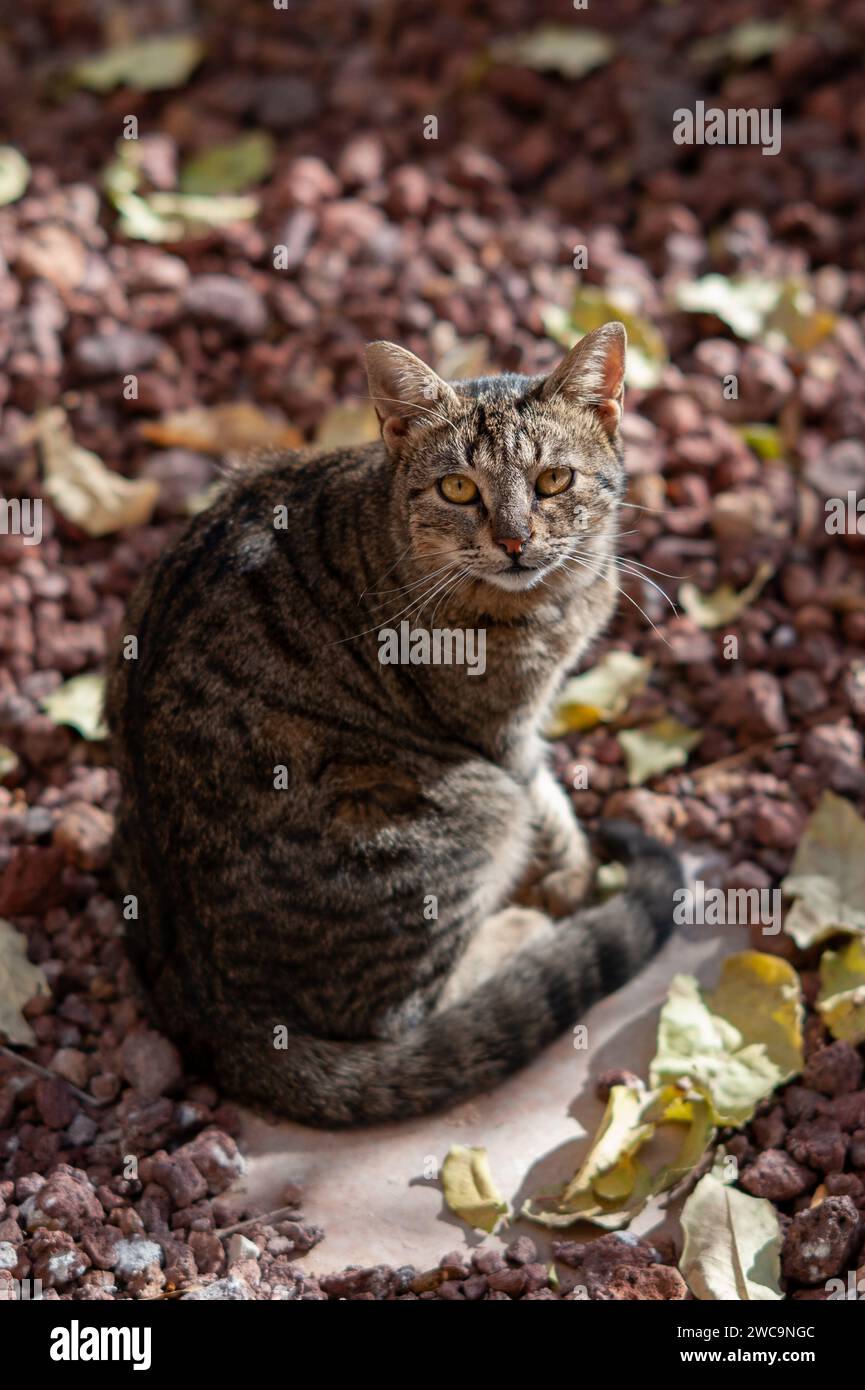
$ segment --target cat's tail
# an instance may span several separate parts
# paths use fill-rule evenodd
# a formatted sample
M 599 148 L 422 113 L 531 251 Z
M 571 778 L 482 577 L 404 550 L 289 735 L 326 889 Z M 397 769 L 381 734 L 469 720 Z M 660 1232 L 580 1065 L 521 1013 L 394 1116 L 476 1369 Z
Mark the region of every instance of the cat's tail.
M 628 822 L 605 822 L 600 833 L 615 856 L 628 865 L 628 886 L 621 895 L 560 921 L 551 937 L 510 957 L 505 967 L 463 1001 L 429 1018 L 394 1041 L 344 1042 L 290 1035 L 285 1050 L 276 1050 L 264 1026 L 255 1040 L 247 1033 L 221 1047 L 219 1075 L 225 1087 L 298 1121 L 326 1127 L 380 1123 L 426 1113 L 492 1087 L 528 1062 L 571 1025 L 592 1003 L 623 985 L 653 956 L 672 930 L 675 891 L 682 886 L 682 872 L 674 854 Z

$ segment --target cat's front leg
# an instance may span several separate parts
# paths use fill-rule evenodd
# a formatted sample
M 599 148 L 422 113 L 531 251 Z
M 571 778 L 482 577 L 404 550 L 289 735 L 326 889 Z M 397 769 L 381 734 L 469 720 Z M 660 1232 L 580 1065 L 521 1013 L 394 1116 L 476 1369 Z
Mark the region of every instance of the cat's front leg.
M 594 866 L 587 840 L 573 813 L 567 795 L 546 766 L 541 766 L 530 785 L 534 846 L 529 868 L 515 896 L 516 903 L 541 909 L 552 917 L 557 918 L 567 915 L 585 898 L 593 882 Z

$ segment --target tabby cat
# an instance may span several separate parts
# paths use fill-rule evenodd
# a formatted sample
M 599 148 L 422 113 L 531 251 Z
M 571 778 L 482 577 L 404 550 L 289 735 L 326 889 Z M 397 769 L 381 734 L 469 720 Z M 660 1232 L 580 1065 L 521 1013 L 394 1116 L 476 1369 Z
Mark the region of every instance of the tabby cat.
M 680 874 L 674 855 L 625 823 L 606 827 L 607 852 L 630 864 L 625 894 L 577 912 L 592 879 L 592 861 L 566 795 L 551 774 L 541 731 L 560 682 L 611 617 L 616 593 L 614 537 L 624 478 L 620 434 L 625 354 L 625 329 L 613 322 L 586 336 L 547 378 L 512 375 L 447 383 L 411 353 L 385 341 L 367 348 L 368 380 L 381 422 L 380 443 L 256 460 L 230 477 L 220 496 L 161 557 L 134 594 L 109 682 L 108 713 L 123 784 L 117 846 L 123 887 L 139 904 L 128 942 L 162 1026 L 235 1095 L 307 1123 L 329 1126 L 384 1121 L 424 1112 L 492 1086 L 573 1024 L 580 1011 L 639 971 L 669 933 Z M 383 661 L 379 630 L 406 621 L 425 630 L 472 631 L 485 642 L 485 663 Z

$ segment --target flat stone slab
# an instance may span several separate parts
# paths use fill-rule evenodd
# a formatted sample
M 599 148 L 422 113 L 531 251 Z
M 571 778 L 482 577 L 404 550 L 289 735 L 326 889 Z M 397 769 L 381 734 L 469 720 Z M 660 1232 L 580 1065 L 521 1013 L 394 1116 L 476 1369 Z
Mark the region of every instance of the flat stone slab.
M 266 1210 L 278 1209 L 287 1183 L 297 1183 L 304 1192 L 303 1219 L 325 1227 L 325 1239 L 299 1263 L 316 1273 L 334 1272 L 348 1265 L 436 1266 L 444 1253 L 480 1244 L 496 1249 L 520 1233 L 532 1235 L 544 1257 L 550 1249 L 545 1229 L 520 1218 L 504 1229 L 503 1237 L 473 1232 L 446 1209 L 436 1175 L 451 1143 L 486 1146 L 495 1183 L 517 1212 L 526 1198 L 555 1190 L 576 1172 L 605 1107 L 595 1096 L 596 1079 L 605 1070 L 622 1066 L 645 1077 L 654 1052 L 658 1012 L 675 973 L 695 973 L 705 985 L 714 986 L 724 956 L 749 947 L 745 927 L 679 927 L 660 955 L 636 979 L 583 1015 L 589 1046 L 575 1051 L 573 1034 L 563 1036 L 529 1066 L 494 1091 L 431 1116 L 372 1129 L 328 1132 L 286 1122 L 273 1123 L 246 1111 L 241 1145 L 248 1158 L 246 1190 Z M 660 1232 L 671 1222 L 655 1202 L 630 1227 L 637 1233 Z M 583 1222 L 565 1232 L 568 1238 L 585 1239 L 600 1232 Z

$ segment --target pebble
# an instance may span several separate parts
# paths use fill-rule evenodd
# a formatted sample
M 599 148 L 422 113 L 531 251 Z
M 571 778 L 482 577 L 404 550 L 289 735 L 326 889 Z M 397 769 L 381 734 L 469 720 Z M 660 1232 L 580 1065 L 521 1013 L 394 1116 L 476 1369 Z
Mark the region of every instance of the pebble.
M 222 274 L 211 274 L 194 277 L 183 291 L 182 300 L 184 308 L 196 321 L 216 324 L 243 337 L 256 338 L 264 332 L 268 317 L 266 304 L 259 292 L 248 282 Z
M 150 1030 L 143 1030 L 130 1034 L 124 1041 L 120 1055 L 120 1063 L 123 1076 L 140 1094 L 143 1099 L 152 1100 L 173 1089 L 182 1078 L 182 1062 L 176 1047 L 160 1034 Z
M 859 1212 L 850 1197 L 828 1197 L 817 1206 L 797 1213 L 793 1218 L 785 1234 L 781 1255 L 782 1272 L 786 1277 L 806 1285 L 817 1285 L 839 1273 L 846 1265 L 853 1252 L 859 1238 Z

